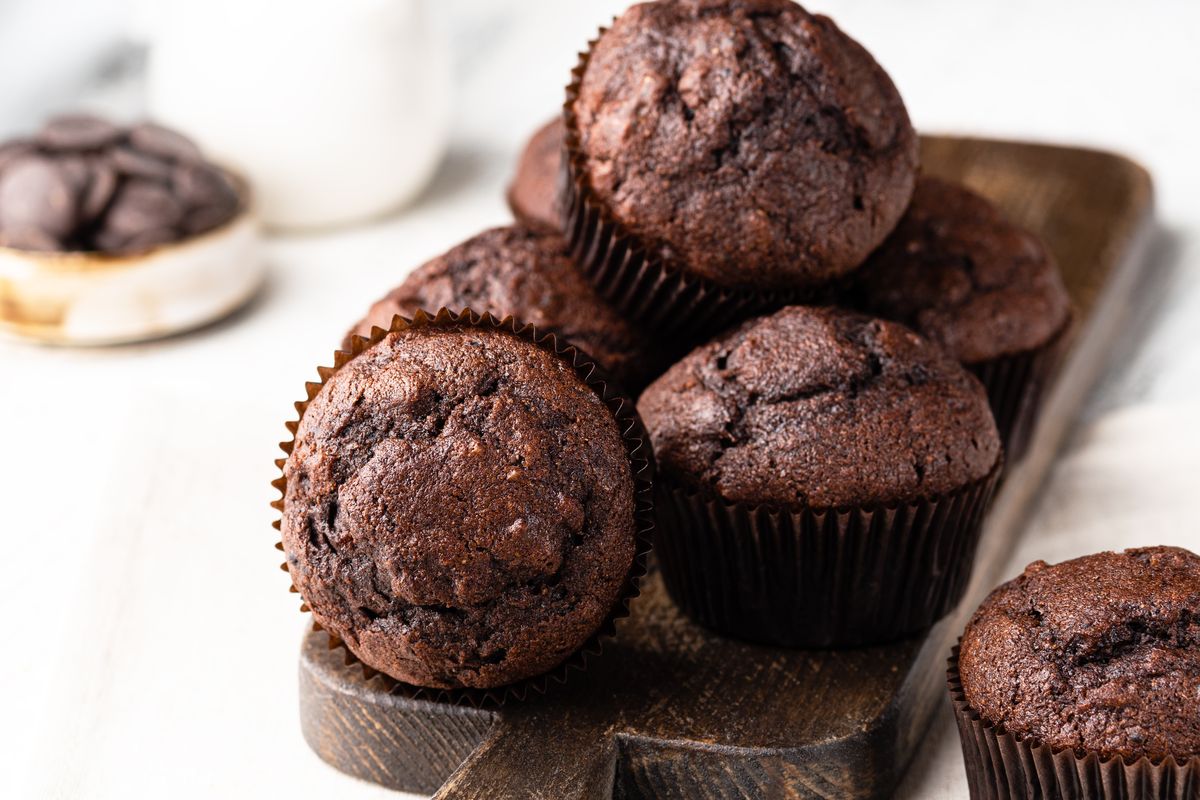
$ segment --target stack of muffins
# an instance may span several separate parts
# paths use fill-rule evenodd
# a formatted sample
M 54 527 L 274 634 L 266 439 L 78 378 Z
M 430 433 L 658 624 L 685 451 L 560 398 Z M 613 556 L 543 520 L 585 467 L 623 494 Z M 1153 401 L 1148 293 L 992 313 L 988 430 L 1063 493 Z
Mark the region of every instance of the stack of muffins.
M 334 367 L 310 387 L 280 481 L 283 543 L 293 581 L 319 624 L 368 665 L 407 685 L 500 700 L 583 661 L 634 597 L 650 530 L 665 584 L 682 611 L 717 633 L 783 646 L 836 647 L 889 642 L 927 628 L 955 607 L 966 589 L 982 521 L 1003 465 L 1019 458 L 1045 380 L 1071 322 L 1068 298 L 1048 248 L 965 187 L 918 175 L 918 140 L 896 87 L 869 54 L 828 20 L 786 0 L 664 0 L 632 6 L 591 44 L 573 74 L 562 116 L 538 130 L 523 154 L 507 197 L 517 222 L 481 233 L 420 267 L 350 329 Z

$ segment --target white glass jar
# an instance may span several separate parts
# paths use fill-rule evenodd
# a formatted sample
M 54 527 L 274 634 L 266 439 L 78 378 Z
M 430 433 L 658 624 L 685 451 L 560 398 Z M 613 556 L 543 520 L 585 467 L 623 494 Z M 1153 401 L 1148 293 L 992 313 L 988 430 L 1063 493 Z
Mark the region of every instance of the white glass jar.
M 148 105 L 151 117 L 192 135 L 211 156 L 240 168 L 254 184 L 263 221 L 274 227 L 301 228 L 337 225 L 377 216 L 409 202 L 430 180 L 445 150 L 449 109 L 449 60 L 444 43 L 421 0 L 170 0 L 155 4 L 149 19 Z

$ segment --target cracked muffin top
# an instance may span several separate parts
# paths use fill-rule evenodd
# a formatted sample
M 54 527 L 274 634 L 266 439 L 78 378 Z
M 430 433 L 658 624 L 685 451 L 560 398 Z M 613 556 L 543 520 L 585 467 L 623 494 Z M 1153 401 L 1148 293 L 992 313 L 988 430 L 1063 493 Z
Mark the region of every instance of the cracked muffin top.
M 506 198 L 511 211 L 519 222 L 542 231 L 559 233 L 563 230 L 557 191 L 562 158 L 564 127 L 562 116 L 557 116 L 537 130 L 526 145 L 520 157 L 516 171 L 507 191 Z
M 691 352 L 645 390 L 638 409 L 651 436 L 660 474 L 722 499 L 796 509 L 873 505 L 912 501 L 953 491 L 987 476 L 999 460 L 1000 442 L 982 385 L 939 348 L 900 325 L 840 309 L 793 306 L 746 323 Z
M 1054 748 L 1097 751 L 1104 757 L 1160 759 L 1171 755 L 1183 760 L 1200 754 L 1200 556 L 1175 547 L 1150 547 L 1120 552 L 1104 552 L 1052 565 L 1035 561 L 1017 578 L 997 588 L 978 609 L 966 629 L 961 644 L 959 672 L 966 701 L 985 719 L 1015 735 L 1030 736 Z
M 867 312 L 902 322 L 946 349 L 955 359 L 970 365 L 1032 350 L 1047 344 L 1068 320 L 1070 301 L 1053 257 L 1039 238 L 1011 222 L 989 202 L 967 188 L 933 178 L 920 177 L 910 206 L 894 232 L 853 276 L 847 302 Z
M 388 329 L 395 314 L 410 318 L 419 309 L 435 314 L 442 306 L 456 312 L 468 307 L 479 313 L 489 311 L 500 318 L 510 314 L 522 322 L 534 325 L 542 333 L 553 333 L 577 346 L 611 373 L 627 389 L 636 393 L 670 364 L 669 352 L 660 339 L 647 335 L 606 303 L 571 261 L 562 237 L 516 225 L 488 230 L 469 239 L 416 269 L 402 284 L 375 303 L 351 332 L 366 336 L 374 325 Z
M 613 413 L 561 358 L 509 333 L 470 327 L 421 326 L 390 334 L 342 366 L 322 387 L 304 412 L 287 462 L 282 534 L 291 577 L 319 623 L 342 640 L 366 664 L 406 683 L 434 688 L 495 687 L 547 672 L 580 648 L 601 625 L 617 603 L 635 558 L 634 483 L 631 464 Z
M 895 226 L 912 194 L 919 146 L 904 105 L 892 81 L 867 52 L 826 17 L 812 15 L 790 0 L 664 0 L 632 6 L 594 43 L 571 110 L 585 177 L 612 217 L 664 260 L 726 287 L 791 288 L 821 284 L 858 266 Z

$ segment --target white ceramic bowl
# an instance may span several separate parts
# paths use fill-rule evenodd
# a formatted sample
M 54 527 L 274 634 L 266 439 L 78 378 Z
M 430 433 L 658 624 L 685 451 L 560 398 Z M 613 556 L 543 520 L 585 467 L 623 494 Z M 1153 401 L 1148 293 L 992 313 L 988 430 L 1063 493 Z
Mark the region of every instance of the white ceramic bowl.
M 249 300 L 261 283 L 264 273 L 259 225 L 246 191 L 242 191 L 243 203 L 236 217 L 209 232 L 133 255 L 107 255 L 93 252 L 43 253 L 0 247 L 0 328 L 19 337 L 47 343 L 69 345 L 105 345 L 151 339 L 197 327 L 227 315 Z

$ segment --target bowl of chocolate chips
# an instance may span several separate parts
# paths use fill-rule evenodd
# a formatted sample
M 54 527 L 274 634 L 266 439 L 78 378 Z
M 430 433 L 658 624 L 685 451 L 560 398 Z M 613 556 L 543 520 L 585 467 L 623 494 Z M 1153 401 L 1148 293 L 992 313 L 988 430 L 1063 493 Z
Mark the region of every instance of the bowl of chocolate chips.
M 35 135 L 0 143 L 0 328 L 14 335 L 49 343 L 87 345 L 115 344 L 154 338 L 203 325 L 236 310 L 254 294 L 263 277 L 259 230 L 246 181 L 230 170 L 209 161 L 194 143 L 178 132 L 148 121 L 124 127 L 89 114 L 51 118 Z

